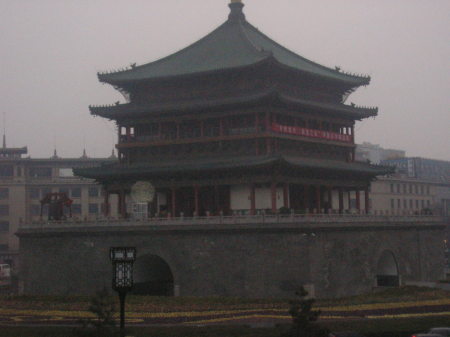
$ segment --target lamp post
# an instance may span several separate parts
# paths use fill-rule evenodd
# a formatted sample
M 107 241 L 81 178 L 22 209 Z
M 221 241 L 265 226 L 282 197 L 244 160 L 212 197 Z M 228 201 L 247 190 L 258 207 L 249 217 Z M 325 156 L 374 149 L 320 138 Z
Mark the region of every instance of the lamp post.
M 113 266 L 113 273 L 112 288 L 118 292 L 120 301 L 120 326 L 121 336 L 124 337 L 125 321 L 125 301 L 126 293 L 133 287 L 133 264 L 136 259 L 136 248 L 132 247 L 112 247 L 110 250 L 110 256 Z

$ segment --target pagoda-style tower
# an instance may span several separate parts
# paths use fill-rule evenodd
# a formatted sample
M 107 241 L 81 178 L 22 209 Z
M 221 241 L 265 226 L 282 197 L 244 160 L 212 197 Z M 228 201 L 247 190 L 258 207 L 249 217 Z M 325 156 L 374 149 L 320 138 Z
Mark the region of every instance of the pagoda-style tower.
M 152 183 L 156 197 L 149 206 L 150 216 L 211 215 L 238 213 L 255 214 L 264 210 L 270 212 L 293 210 L 297 212 L 344 212 L 351 208 L 362 211 L 369 211 L 368 187 L 374 176 L 387 173 L 386 168 L 354 161 L 354 122 L 377 115 L 377 109 L 343 104 L 349 94 L 359 87 L 370 84 L 370 77 L 349 74 L 314 63 L 288 50 L 266 36 L 245 20 L 242 1 L 233 0 L 229 6 L 231 10 L 227 21 L 205 37 L 179 52 L 154 62 L 122 71 L 98 74 L 99 80 L 112 85 L 126 96 L 128 102 L 124 104 L 90 107 L 91 114 L 116 121 L 118 128 L 118 139 L 119 164 L 78 170 L 79 175 L 95 179 L 104 185 L 107 199 L 110 193 L 119 194 L 119 208 L 125 217 L 131 188 L 138 180 Z M 364 198 L 359 194 L 365 190 Z

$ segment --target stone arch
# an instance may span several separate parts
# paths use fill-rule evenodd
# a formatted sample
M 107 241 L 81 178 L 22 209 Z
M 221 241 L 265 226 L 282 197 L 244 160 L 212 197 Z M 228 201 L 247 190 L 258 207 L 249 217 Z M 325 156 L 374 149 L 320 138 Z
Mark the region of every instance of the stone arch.
M 399 278 L 399 271 L 397 261 L 394 254 L 390 250 L 385 250 L 378 259 L 376 273 L 376 282 L 377 286 L 382 287 L 397 287 L 400 285 Z
M 174 278 L 173 273 L 168 263 L 164 259 L 157 255 L 151 254 L 145 255 L 137 258 L 134 264 L 134 270 L 133 274 L 134 282 L 133 294 L 140 295 L 163 296 L 174 296 Z

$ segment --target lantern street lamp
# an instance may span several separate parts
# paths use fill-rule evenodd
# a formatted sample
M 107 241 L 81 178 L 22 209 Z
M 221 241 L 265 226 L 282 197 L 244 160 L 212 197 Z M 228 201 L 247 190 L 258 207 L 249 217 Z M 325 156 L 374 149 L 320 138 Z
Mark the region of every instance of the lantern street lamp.
M 113 273 L 112 288 L 118 292 L 120 301 L 120 326 L 121 336 L 124 336 L 125 320 L 125 301 L 126 293 L 133 287 L 133 264 L 136 259 L 136 248 L 132 247 L 112 247 L 110 250 L 110 256 L 113 266 Z

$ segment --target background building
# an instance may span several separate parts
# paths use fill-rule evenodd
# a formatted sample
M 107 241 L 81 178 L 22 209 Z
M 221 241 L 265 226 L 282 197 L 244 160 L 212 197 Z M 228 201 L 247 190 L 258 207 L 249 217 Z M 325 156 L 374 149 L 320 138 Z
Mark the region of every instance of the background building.
M 387 149 L 383 149 L 380 145 L 368 143 L 369 142 L 364 142 L 361 144 L 357 144 L 355 156 L 356 160 L 361 161 L 370 161 L 371 163 L 378 164 L 385 160 L 390 159 L 405 158 L 405 150 Z
M 100 216 L 104 201 L 101 187 L 92 180 L 73 176 L 72 168 L 77 167 L 86 167 L 95 166 L 105 161 L 114 161 L 116 157 L 104 158 L 88 158 L 84 152 L 81 158 L 59 158 L 56 154 L 50 158 L 36 159 L 22 156 L 27 154 L 27 148 L 7 148 L 4 141 L 4 146 L 0 150 L 0 263 L 9 263 L 15 270 L 18 260 L 19 241 L 15 234 L 21 224 L 41 220 L 41 206 L 40 201 L 48 192 L 64 192 L 73 200 L 72 209 L 73 220 L 95 219 Z M 43 219 L 45 220 L 48 213 L 48 207 L 43 207 Z M 112 209 L 113 215 L 116 209 Z

